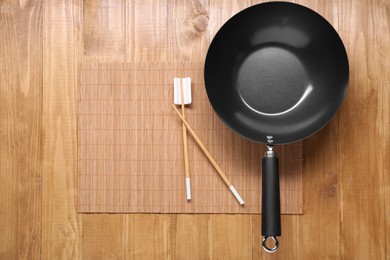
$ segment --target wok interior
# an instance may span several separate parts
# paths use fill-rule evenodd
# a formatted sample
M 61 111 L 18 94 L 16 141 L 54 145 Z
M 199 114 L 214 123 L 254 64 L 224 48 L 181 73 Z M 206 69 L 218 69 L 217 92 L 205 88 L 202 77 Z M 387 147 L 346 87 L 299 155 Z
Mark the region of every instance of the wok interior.
M 221 119 L 238 134 L 256 142 L 267 143 L 267 136 L 273 136 L 274 144 L 289 143 L 305 138 L 322 128 L 336 113 L 344 98 L 348 82 L 348 59 L 343 43 L 335 30 L 322 16 L 305 7 L 290 3 L 274 2 L 253 6 L 232 17 L 218 32 L 210 45 L 205 64 L 205 80 L 207 93 L 212 106 Z

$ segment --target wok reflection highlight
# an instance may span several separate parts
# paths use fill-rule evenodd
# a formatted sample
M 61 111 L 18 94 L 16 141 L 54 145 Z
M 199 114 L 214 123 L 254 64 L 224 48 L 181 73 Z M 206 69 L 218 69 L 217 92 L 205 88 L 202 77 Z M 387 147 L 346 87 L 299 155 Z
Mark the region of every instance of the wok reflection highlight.
M 274 42 L 287 44 L 293 46 L 297 48 L 304 48 L 309 44 L 311 40 L 307 33 L 298 28 L 296 28 L 289 26 L 281 26 L 274 26 L 270 27 L 260 30 L 254 34 L 251 40 L 252 45 L 255 45 L 267 43 L 272 43 Z
M 243 103 L 245 103 L 245 105 L 253 111 L 259 114 L 266 116 L 277 116 L 285 114 L 293 110 L 297 107 L 306 99 L 308 95 L 312 92 L 313 88 L 311 85 L 309 85 L 304 92 L 302 96 L 297 103 L 288 109 L 284 111 L 276 113 L 265 113 L 257 110 L 253 108 L 247 103 L 246 103 L 244 99 L 242 99 Z

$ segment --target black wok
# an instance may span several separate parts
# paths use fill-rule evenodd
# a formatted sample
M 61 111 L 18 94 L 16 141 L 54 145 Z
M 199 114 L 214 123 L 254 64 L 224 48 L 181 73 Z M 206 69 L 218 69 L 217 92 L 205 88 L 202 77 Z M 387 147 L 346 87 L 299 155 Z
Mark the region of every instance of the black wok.
M 273 150 L 273 145 L 295 142 L 311 135 L 327 124 L 337 111 L 345 97 L 349 76 L 349 68 L 346 50 L 339 36 L 332 26 L 320 15 L 304 6 L 285 2 L 269 2 L 250 7 L 238 13 L 225 23 L 217 33 L 212 41 L 206 56 L 204 77 L 208 98 L 217 115 L 230 128 L 247 139 L 268 145 L 268 150 L 262 162 L 263 166 L 262 221 L 263 248 L 269 252 L 274 252 L 278 247 L 277 236 L 281 236 L 278 160 Z M 271 249 L 266 243 L 268 238 L 273 238 L 275 245 Z

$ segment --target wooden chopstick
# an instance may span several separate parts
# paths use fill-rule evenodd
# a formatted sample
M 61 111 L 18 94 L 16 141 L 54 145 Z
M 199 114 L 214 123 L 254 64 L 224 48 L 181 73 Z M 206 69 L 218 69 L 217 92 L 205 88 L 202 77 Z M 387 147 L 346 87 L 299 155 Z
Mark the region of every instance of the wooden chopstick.
M 235 197 L 241 205 L 245 205 L 243 200 L 235 188 L 224 173 L 220 167 L 209 152 L 190 126 L 189 125 L 185 119 L 181 114 L 174 104 L 172 104 L 173 107 L 180 118 L 185 125 L 187 129 L 191 134 L 197 143 L 216 170 L 219 174 L 225 183 L 229 188 Z
M 186 126 L 184 122 L 182 122 L 182 130 L 184 149 L 184 161 L 185 171 L 186 191 L 186 196 L 187 200 L 191 200 L 190 182 L 189 165 L 188 147 L 187 138 L 187 131 Z M 180 78 L 180 82 L 181 102 L 181 108 L 182 116 L 185 121 L 185 112 L 184 97 L 184 93 L 183 80 L 184 79 Z

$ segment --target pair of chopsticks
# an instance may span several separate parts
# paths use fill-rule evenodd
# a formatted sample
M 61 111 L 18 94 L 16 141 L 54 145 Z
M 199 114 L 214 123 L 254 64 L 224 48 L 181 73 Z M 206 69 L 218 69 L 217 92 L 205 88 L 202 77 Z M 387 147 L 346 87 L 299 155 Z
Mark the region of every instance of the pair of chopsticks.
M 202 142 L 199 138 L 195 133 L 188 123 L 185 118 L 184 107 L 184 96 L 183 83 L 180 78 L 181 106 L 182 113 L 176 108 L 173 103 L 172 106 L 182 121 L 183 129 L 183 135 L 184 151 L 185 163 L 186 185 L 189 178 L 188 155 L 187 137 L 186 132 L 188 131 L 192 136 L 218 173 L 230 190 L 240 204 L 241 205 L 245 205 L 243 200 L 235 188 L 229 180 L 215 160 Z M 187 185 L 187 200 L 188 198 L 188 192 L 189 190 Z
M 181 106 L 181 114 L 185 120 L 185 105 L 191 104 L 191 78 L 187 77 L 188 78 L 174 78 L 174 104 Z M 188 148 L 187 139 L 187 132 L 186 127 L 184 123 L 182 123 L 182 129 L 184 157 L 185 174 L 186 194 L 186 199 L 191 201 L 191 190 L 189 168 Z

